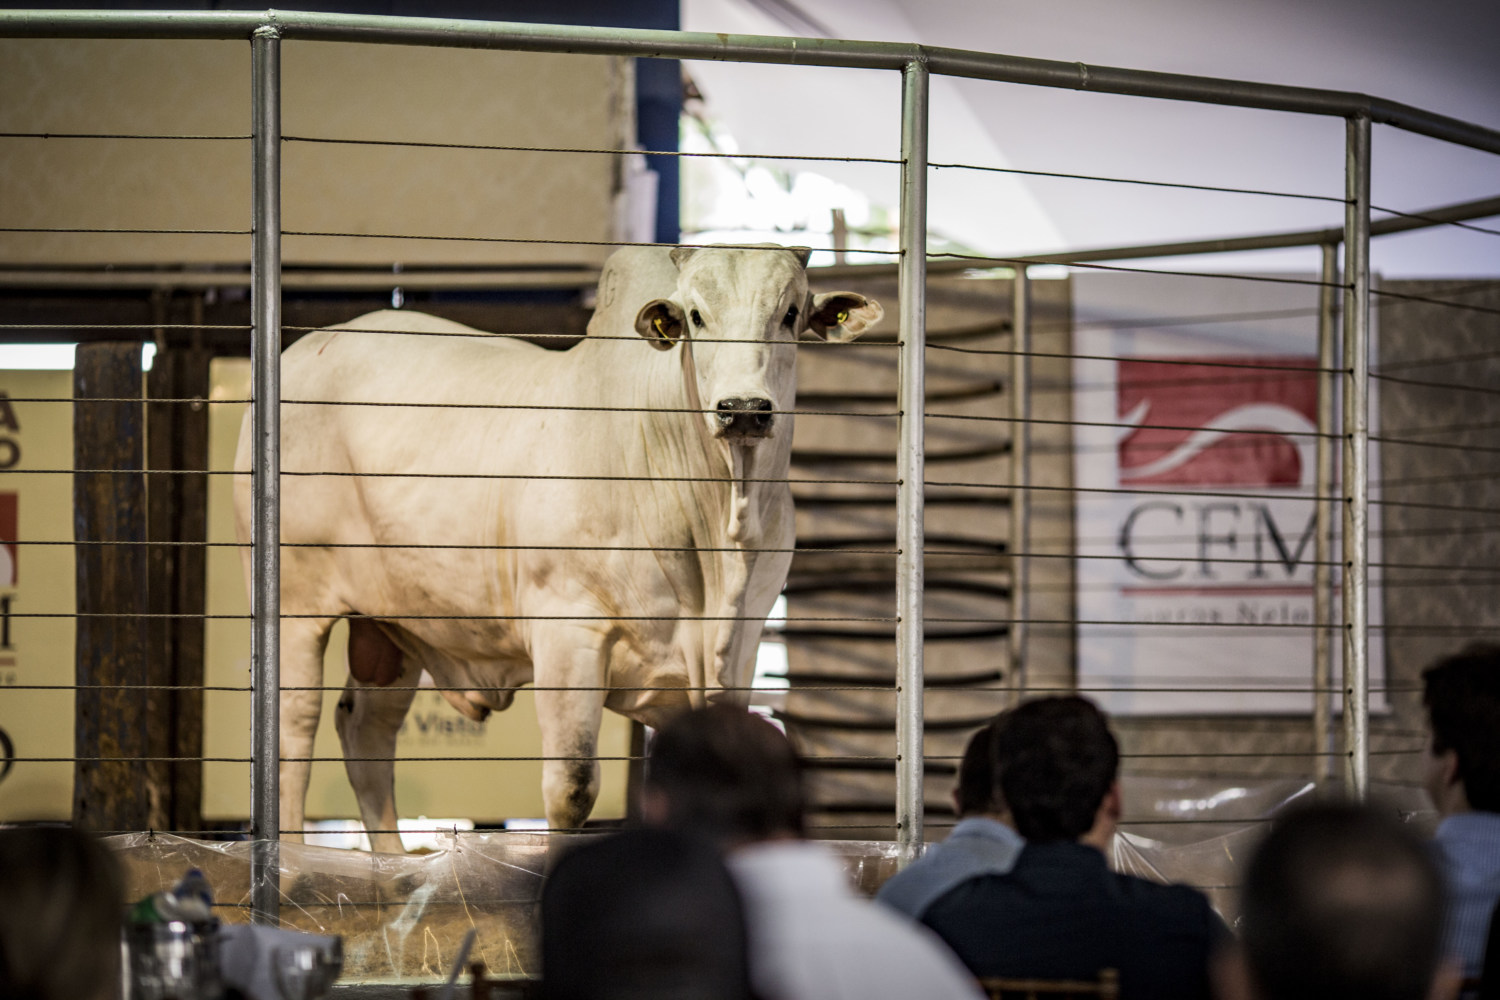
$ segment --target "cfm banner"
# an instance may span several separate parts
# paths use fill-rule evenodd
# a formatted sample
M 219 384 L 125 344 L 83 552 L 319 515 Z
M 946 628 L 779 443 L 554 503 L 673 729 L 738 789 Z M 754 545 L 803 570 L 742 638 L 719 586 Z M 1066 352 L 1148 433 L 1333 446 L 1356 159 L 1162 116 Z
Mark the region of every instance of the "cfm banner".
M 1076 584 L 1079 682 L 1116 714 L 1290 713 L 1311 711 L 1314 655 L 1314 578 L 1318 360 L 1318 286 L 1170 275 L 1076 275 L 1074 359 Z M 1384 708 L 1378 571 L 1372 570 L 1370 600 L 1372 709 Z M 1370 507 L 1371 564 L 1379 564 L 1379 507 Z M 1338 579 L 1334 573 L 1335 685 L 1339 672 Z M 1378 456 L 1371 448 L 1370 479 L 1378 482 Z M 1335 522 L 1333 560 L 1338 561 L 1338 526 Z

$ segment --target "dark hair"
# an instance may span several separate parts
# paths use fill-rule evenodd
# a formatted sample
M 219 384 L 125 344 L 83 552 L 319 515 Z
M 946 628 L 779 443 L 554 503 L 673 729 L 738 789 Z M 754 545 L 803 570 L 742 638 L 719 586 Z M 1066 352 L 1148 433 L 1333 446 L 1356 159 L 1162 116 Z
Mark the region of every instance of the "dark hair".
M 766 719 L 733 705 L 717 704 L 677 715 L 656 733 L 650 751 L 645 785 L 665 801 L 668 826 L 698 831 L 723 843 L 760 840 L 787 834 L 802 835 L 804 826 L 804 796 L 799 758 L 785 736 Z
M 1438 661 L 1423 672 L 1424 704 L 1427 708 L 1434 752 L 1443 753 L 1451 750 L 1456 753 L 1458 770 L 1470 806 L 1479 811 L 1500 812 L 1500 644 L 1472 644 L 1458 653 Z
M 112 995 L 119 982 L 120 937 L 124 906 L 121 874 L 115 857 L 91 835 L 68 827 L 31 827 L 0 830 L 0 995 L 11 1000 L 85 1000 Z
M 957 772 L 956 803 L 960 818 L 972 815 L 998 812 L 1002 797 L 995 774 L 993 745 L 996 723 L 1002 715 L 975 732 L 967 744 Z
M 1242 890 L 1242 937 L 1248 971 L 1263 1000 L 1421 1000 L 1428 995 L 1440 958 L 1444 908 L 1442 879 L 1423 842 L 1389 812 L 1355 804 L 1318 804 L 1294 810 L 1279 821 L 1252 856 L 1246 869 Z
M 542 998 L 550 1000 L 747 1000 L 750 993 L 746 933 L 740 897 L 716 849 L 706 840 L 676 831 L 642 829 L 626 831 L 579 847 L 564 855 L 545 883 L 541 902 Z
M 1003 795 L 1017 830 L 1030 842 L 1045 842 L 1076 839 L 1091 830 L 1101 803 L 1117 777 L 1119 749 L 1102 712 L 1092 702 L 1077 696 L 1038 698 L 1021 703 L 1010 712 L 1004 725 L 997 727 L 994 739 L 995 763 Z

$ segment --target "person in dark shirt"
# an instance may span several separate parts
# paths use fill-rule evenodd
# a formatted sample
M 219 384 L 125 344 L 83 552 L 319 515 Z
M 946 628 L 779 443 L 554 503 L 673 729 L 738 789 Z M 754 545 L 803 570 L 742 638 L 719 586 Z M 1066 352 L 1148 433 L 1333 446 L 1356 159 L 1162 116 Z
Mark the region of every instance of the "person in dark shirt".
M 1118 971 L 1122 1000 L 1206 1000 L 1210 995 L 1210 959 L 1229 934 L 1204 895 L 1186 886 L 1163 885 L 1109 871 L 1107 853 L 1121 813 L 1117 743 L 1102 712 L 1084 697 L 1056 697 L 1030 700 L 1019 705 L 994 740 L 995 770 L 1017 831 L 1027 840 L 1011 873 L 973 878 L 931 903 L 921 920 L 945 940 L 977 977 L 1089 980 L 1106 968 Z

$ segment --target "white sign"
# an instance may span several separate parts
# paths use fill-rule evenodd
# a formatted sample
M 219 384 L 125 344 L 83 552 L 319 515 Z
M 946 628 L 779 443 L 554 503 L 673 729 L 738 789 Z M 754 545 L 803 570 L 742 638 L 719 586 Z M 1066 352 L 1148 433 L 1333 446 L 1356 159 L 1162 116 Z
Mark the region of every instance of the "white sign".
M 1078 655 L 1079 684 L 1116 714 L 1310 712 L 1315 628 L 1313 611 L 1318 287 L 1177 275 L 1075 275 L 1074 381 Z M 1370 641 L 1371 687 L 1384 686 L 1380 632 Z M 1370 562 L 1379 562 L 1379 507 L 1370 507 Z M 1370 625 L 1381 623 L 1378 574 L 1371 571 Z M 1378 462 L 1372 446 L 1369 478 L 1378 480 Z M 1371 708 L 1384 707 L 1383 696 L 1372 693 Z M 1335 684 L 1340 633 L 1335 631 Z

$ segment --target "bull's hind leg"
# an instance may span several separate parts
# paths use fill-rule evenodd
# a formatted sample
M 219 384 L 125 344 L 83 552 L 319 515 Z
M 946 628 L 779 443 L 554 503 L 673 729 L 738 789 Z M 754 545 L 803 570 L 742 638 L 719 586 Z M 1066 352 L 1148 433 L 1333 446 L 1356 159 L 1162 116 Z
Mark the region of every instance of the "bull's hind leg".
M 282 621 L 280 632 L 280 674 L 281 690 L 279 700 L 280 734 L 279 797 L 280 825 L 286 839 L 301 842 L 305 817 L 305 802 L 310 778 L 311 762 L 322 702 L 323 657 L 333 619 L 286 618 Z
M 351 620 L 350 657 L 351 674 L 336 707 L 335 721 L 344 753 L 346 770 L 374 851 L 384 853 L 401 853 L 405 850 L 397 829 L 397 812 L 394 803 L 394 761 L 398 731 L 414 699 L 421 670 L 403 658 L 392 642 L 373 623 L 357 618 Z M 376 684 L 365 683 L 361 678 L 378 678 Z M 382 665 L 377 670 L 371 667 L 376 661 Z
M 565 626 L 549 630 L 534 652 L 536 686 L 535 703 L 542 737 L 543 765 L 542 791 L 548 825 L 555 830 L 580 828 L 590 814 L 599 791 L 600 773 L 597 758 L 597 742 L 606 692 L 602 689 L 605 674 L 601 638 L 590 630 Z

